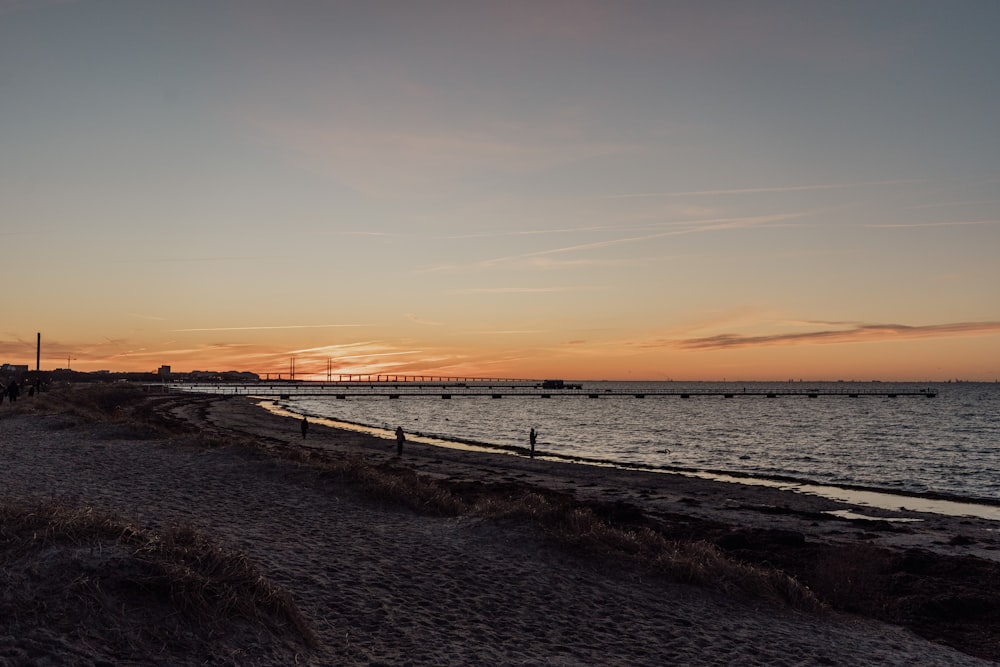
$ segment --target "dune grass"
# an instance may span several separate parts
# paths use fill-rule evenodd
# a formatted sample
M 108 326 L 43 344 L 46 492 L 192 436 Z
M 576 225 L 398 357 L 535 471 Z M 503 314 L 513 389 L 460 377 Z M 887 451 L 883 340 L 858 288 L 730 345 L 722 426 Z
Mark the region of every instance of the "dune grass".
M 522 495 L 503 499 L 485 498 L 472 509 L 473 514 L 495 518 L 514 517 L 540 526 L 556 541 L 577 551 L 618 562 L 627 561 L 672 581 L 695 585 L 726 593 L 737 593 L 803 610 L 820 611 L 825 607 L 809 588 L 779 570 L 745 563 L 731 558 L 710 542 L 703 540 L 674 540 L 647 526 L 618 525 L 598 515 L 593 508 L 570 501 L 555 499 L 526 490 Z
M 0 504 L 0 630 L 14 636 L 40 631 L 79 637 L 125 659 L 146 660 L 149 646 L 159 646 L 168 654 L 197 656 L 216 645 L 223 650 L 252 636 L 257 643 L 264 634 L 274 643 L 310 648 L 316 636 L 287 593 L 270 583 L 242 553 L 223 550 L 204 534 L 188 526 L 176 525 L 160 533 L 145 531 L 119 518 L 100 514 L 89 508 L 50 503 L 30 506 Z
M 736 561 L 707 541 L 674 541 L 648 527 L 618 525 L 567 495 L 524 486 L 477 484 L 475 489 L 423 476 L 406 467 L 389 464 L 374 464 L 358 456 L 335 456 L 291 448 L 278 452 L 243 436 L 207 431 L 185 434 L 205 446 L 242 445 L 309 466 L 340 484 L 349 484 L 374 501 L 393 504 L 431 515 L 480 517 L 489 520 L 514 521 L 538 527 L 554 544 L 599 558 L 627 561 L 665 578 L 727 592 L 737 592 L 801 609 L 818 610 L 824 606 L 807 587 L 776 569 Z M 74 388 L 42 395 L 39 410 L 57 409 L 82 419 L 127 422 L 138 428 L 154 429 L 174 436 L 192 426 L 173 422 L 158 403 L 177 400 L 173 397 L 149 397 L 132 385 L 116 384 Z

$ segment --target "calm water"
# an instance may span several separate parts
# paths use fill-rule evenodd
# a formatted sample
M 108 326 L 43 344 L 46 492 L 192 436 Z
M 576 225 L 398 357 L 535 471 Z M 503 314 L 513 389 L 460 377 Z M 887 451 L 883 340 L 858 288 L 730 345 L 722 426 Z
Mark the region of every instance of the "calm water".
M 505 396 L 501 401 L 485 396 L 458 396 L 442 401 L 440 389 L 418 397 L 352 396 L 340 401 L 332 396 L 294 397 L 280 402 L 286 409 L 305 414 L 393 430 L 399 424 L 409 433 L 502 447 L 527 446 L 527 433 L 533 426 L 539 433 L 537 453 L 693 471 L 733 472 L 768 478 L 783 477 L 825 485 L 854 485 L 914 493 L 943 493 L 970 498 L 1000 500 L 1000 384 L 780 383 L 753 384 L 584 382 L 584 391 L 602 394 L 598 400 L 580 397 Z M 858 399 L 844 396 L 742 396 L 744 387 L 748 391 L 807 391 L 862 392 Z M 938 392 L 936 398 L 865 396 L 863 392 L 919 391 L 926 389 Z M 630 394 L 657 391 L 692 392 L 691 398 L 649 396 L 640 400 Z M 697 396 L 697 392 L 733 392 L 735 397 Z M 610 396 L 606 390 L 631 392 L 626 396 Z

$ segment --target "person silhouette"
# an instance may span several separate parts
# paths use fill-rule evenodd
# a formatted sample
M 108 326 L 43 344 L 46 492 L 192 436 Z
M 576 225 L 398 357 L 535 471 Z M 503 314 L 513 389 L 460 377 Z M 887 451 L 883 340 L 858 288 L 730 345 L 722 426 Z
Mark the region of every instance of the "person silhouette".
M 300 425 L 302 438 L 306 439 L 308 428 L 309 430 L 309 423 L 307 417 L 303 416 L 302 420 Z
M 397 446 L 397 452 L 396 456 L 401 457 L 403 449 L 403 444 L 405 441 L 405 436 L 403 430 L 401 426 L 397 426 L 395 433 Z
M 533 458 L 535 453 L 535 447 L 537 439 L 537 433 L 532 426 L 529 433 L 530 451 L 530 458 Z

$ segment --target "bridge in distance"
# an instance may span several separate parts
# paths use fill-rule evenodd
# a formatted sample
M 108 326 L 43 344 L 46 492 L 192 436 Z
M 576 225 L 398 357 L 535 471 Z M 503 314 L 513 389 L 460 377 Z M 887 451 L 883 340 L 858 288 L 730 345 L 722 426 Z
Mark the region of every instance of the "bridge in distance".
M 765 388 L 755 385 L 750 388 L 700 390 L 682 389 L 635 390 L 631 389 L 588 388 L 581 384 L 571 384 L 558 381 L 502 380 L 481 378 L 458 380 L 413 378 L 409 379 L 350 380 L 326 382 L 306 381 L 264 381 L 245 383 L 176 383 L 168 385 L 170 390 L 228 394 L 240 394 L 287 399 L 293 396 L 330 396 L 337 399 L 366 398 L 438 397 L 444 399 L 456 397 L 488 397 L 494 399 L 509 397 L 568 398 L 637 398 L 674 397 L 684 399 L 707 397 L 735 398 L 742 397 L 762 397 L 766 398 L 795 397 L 817 398 L 822 397 L 915 397 L 934 398 L 938 394 L 933 389 L 907 390 L 884 388 L 877 384 L 863 390 L 853 383 L 837 389 L 801 388 L 789 389 L 785 383 L 780 383 L 782 388 Z

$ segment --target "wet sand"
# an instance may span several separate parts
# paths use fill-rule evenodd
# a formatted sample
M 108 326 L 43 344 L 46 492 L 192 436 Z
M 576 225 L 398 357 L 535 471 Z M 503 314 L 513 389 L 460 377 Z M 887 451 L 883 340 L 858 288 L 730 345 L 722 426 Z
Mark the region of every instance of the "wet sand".
M 533 527 L 468 517 L 436 518 L 374 501 L 293 460 L 264 456 L 238 445 L 198 447 L 187 438 L 150 437 L 116 424 L 88 424 L 59 415 L 12 414 L 0 412 L 0 502 L 56 501 L 124 516 L 153 531 L 182 521 L 203 531 L 224 546 L 244 553 L 268 579 L 288 592 L 317 635 L 315 647 L 282 647 L 265 640 L 211 648 L 211 664 L 562 665 L 804 665 L 817 664 L 958 665 L 991 664 L 897 626 L 836 612 L 802 612 L 759 600 L 668 582 L 627 564 L 610 564 L 554 544 Z M 756 531 L 801 536 L 807 544 L 861 544 L 924 550 L 941 555 L 998 559 L 996 522 L 871 509 L 777 489 L 447 449 L 410 442 L 397 462 L 394 441 L 313 425 L 303 442 L 297 421 L 267 413 L 246 397 L 191 397 L 162 404 L 176 422 L 195 425 L 205 434 L 244 435 L 279 452 L 307 446 L 321 452 L 358 454 L 374 465 L 401 466 L 453 484 L 498 483 L 535 486 L 572 495 L 577 501 L 640 508 L 643 516 L 678 531 L 703 532 L 709 538 L 738 535 L 752 541 Z M 0 624 L 0 664 L 185 664 L 185 659 L 156 647 L 137 647 L 134 656 L 109 655 L 98 643 L 79 644 L 42 626 L 13 636 Z M 904 524 L 845 519 L 822 513 L 846 509 L 872 517 L 921 519 Z M 206 662 L 203 654 L 187 664 Z

